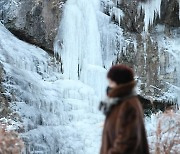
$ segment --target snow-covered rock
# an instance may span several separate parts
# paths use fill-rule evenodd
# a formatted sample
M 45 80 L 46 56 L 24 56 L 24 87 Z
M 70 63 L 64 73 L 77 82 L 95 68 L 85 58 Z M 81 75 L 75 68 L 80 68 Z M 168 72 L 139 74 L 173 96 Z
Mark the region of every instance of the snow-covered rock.
M 66 0 L 53 0 L 49 1 L 35 0 L 28 1 L 24 0 L 1 0 L 0 3 L 0 19 L 10 31 L 22 40 L 23 40 L 32 44 L 35 44 L 40 47 L 52 53 L 53 53 L 53 47 L 54 39 L 57 33 L 57 29 L 62 12 L 62 8 L 64 3 Z

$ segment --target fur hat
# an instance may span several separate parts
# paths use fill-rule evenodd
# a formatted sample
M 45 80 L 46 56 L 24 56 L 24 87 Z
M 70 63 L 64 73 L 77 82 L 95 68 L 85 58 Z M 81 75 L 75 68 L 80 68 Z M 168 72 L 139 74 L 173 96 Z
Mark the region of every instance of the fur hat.
M 113 66 L 112 66 L 109 71 L 107 75 L 107 77 L 118 84 L 124 84 L 134 81 L 134 74 L 133 70 L 129 67 L 125 65 L 121 64 Z

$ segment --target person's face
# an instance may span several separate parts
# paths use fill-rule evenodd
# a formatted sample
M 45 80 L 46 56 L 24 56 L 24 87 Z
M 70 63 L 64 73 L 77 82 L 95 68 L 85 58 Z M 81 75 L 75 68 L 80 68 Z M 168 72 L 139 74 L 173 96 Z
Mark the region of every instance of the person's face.
M 116 88 L 118 86 L 116 82 L 115 82 L 110 79 L 108 79 L 108 86 L 111 88 Z
M 108 79 L 108 86 L 106 90 L 107 96 L 112 89 L 117 87 L 119 85 L 115 84 L 117 83 L 115 82 L 110 79 Z

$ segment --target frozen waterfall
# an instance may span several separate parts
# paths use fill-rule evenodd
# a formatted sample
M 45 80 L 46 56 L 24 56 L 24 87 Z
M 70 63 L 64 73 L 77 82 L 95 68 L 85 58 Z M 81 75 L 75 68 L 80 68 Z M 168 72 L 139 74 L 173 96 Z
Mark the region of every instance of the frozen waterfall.
M 59 32 L 56 38 L 54 51 L 56 56 L 60 58 L 62 65 L 62 71 L 64 78 L 69 79 L 76 80 L 80 79 L 84 83 L 94 88 L 97 94 L 102 96 L 104 92 L 105 78 L 106 71 L 103 67 L 101 48 L 100 41 L 100 33 L 98 28 L 97 13 L 99 10 L 100 0 L 87 1 L 89 0 L 68 0 L 65 5 L 64 10 L 63 17 L 60 23 Z
M 98 25 L 96 17 L 96 10 L 92 1 L 82 0 L 68 0 L 66 3 L 64 10 L 63 18 L 60 23 L 59 32 L 59 33 L 56 39 L 57 39 L 55 43 L 55 53 L 59 55 L 61 57 L 63 68 L 63 72 L 65 76 L 65 78 L 72 79 L 77 79 L 78 77 L 82 78 L 81 72 L 82 74 L 83 66 L 85 69 L 87 65 L 93 65 L 102 66 L 102 57 L 100 45 L 100 36 L 98 28 Z

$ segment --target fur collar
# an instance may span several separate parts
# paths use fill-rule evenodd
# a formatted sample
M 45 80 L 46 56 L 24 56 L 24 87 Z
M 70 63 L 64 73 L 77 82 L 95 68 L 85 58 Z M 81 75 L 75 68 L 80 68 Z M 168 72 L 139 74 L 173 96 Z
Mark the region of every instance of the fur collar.
M 99 110 L 103 112 L 104 115 L 107 115 L 110 111 L 112 107 L 113 106 L 119 103 L 117 102 L 120 102 L 120 98 L 110 98 L 109 97 L 105 98 L 102 102 L 101 100 L 99 107 Z
M 133 82 L 130 82 L 126 84 L 122 84 L 117 87 L 113 89 L 109 92 L 108 97 L 113 98 L 119 97 L 123 97 L 128 95 L 132 93 L 133 93 L 134 88 L 136 85 L 136 81 L 131 81 Z
M 134 80 L 133 82 L 131 82 L 127 84 L 120 85 L 116 88 L 111 90 L 108 95 L 104 100 L 100 102 L 99 109 L 101 111 L 107 116 L 110 112 L 113 106 L 114 106 L 124 101 L 125 100 L 134 96 L 137 96 L 137 94 L 133 91 L 136 84 Z

